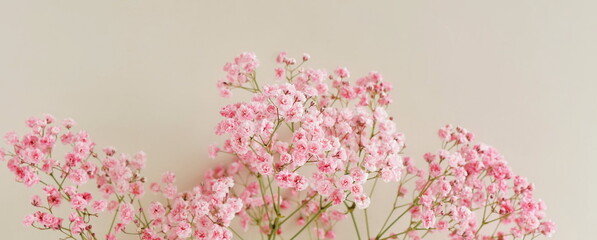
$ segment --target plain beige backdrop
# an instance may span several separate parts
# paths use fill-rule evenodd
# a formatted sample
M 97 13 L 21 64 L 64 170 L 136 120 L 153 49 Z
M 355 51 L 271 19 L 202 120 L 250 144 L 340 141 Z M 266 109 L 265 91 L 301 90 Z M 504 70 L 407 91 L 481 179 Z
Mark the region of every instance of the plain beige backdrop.
M 79 122 L 77 127 L 87 129 L 99 146 L 113 145 L 125 152 L 147 151 L 149 158 L 146 176 L 156 180 L 165 169 L 176 172 L 183 187 L 190 187 L 198 181 L 201 172 L 218 162 L 205 157 L 208 144 L 222 140 L 213 134 L 214 125 L 219 121 L 218 109 L 228 103 L 247 99 L 241 93 L 228 100 L 219 99 L 215 86 L 217 80 L 224 76 L 221 66 L 242 51 L 255 51 L 261 60 L 260 76 L 267 82 L 273 77 L 273 61 L 278 51 L 285 50 L 298 57 L 305 51 L 312 55 L 311 66 L 332 69 L 339 66 L 347 66 L 353 76 L 361 76 L 372 70 L 380 71 L 395 86 L 394 103 L 390 110 L 400 128 L 407 136 L 408 154 L 419 158 L 426 151 L 435 151 L 439 145 L 435 133 L 437 128 L 446 123 L 460 125 L 476 133 L 479 140 L 495 146 L 504 154 L 515 172 L 524 176 L 536 184 L 536 195 L 548 204 L 548 217 L 557 222 L 558 232 L 553 239 L 594 239 L 596 210 L 597 154 L 597 5 L 592 1 L 513 0 L 509 1 L 292 1 L 142 1 L 138 0 L 98 1 L 0 1 L 0 133 L 25 130 L 23 122 L 29 116 L 52 112 L 57 118 L 73 117 Z M 28 204 L 31 194 L 40 190 L 27 189 L 14 182 L 10 172 L 3 167 L 0 171 L 1 198 L 0 239 L 57 239 L 56 235 L 35 231 L 21 225 L 22 217 L 34 210 Z M 352 225 L 339 225 L 338 239 L 354 239 Z M 374 206 L 382 206 L 391 200 L 375 199 Z

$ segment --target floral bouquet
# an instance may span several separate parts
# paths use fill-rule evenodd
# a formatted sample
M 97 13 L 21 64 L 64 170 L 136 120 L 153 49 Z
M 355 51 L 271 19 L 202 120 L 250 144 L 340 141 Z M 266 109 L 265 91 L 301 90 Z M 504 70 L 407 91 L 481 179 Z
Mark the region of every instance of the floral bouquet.
M 209 157 L 216 158 L 221 155 L 229 162 L 207 171 L 201 183 L 189 191 L 178 191 L 173 172 L 164 173 L 160 182 L 149 183 L 141 173 L 146 163 L 146 155 L 142 152 L 132 155 L 118 153 L 112 146 L 97 150 L 96 145 L 85 131 L 75 131 L 73 119 L 64 120 L 61 125 L 50 115 L 25 121 L 31 130 L 22 137 L 13 132 L 4 135 L 9 147 L 0 151 L 0 158 L 14 174 L 17 182 L 44 189 L 42 196 L 32 196 L 31 203 L 36 210 L 24 218 L 24 224 L 40 230 L 60 231 L 65 239 L 121 239 L 130 234 L 142 240 L 183 239 L 250 239 L 240 231 L 255 228 L 263 239 L 335 239 L 334 225 L 341 221 L 351 221 L 354 228 L 354 239 L 420 239 L 434 234 L 451 239 L 533 239 L 542 235 L 551 236 L 555 230 L 555 224 L 545 218 L 545 203 L 534 199 L 533 186 L 524 178 L 514 174 L 501 155 L 491 146 L 474 142 L 474 135 L 462 127 L 444 126 L 438 132 L 441 147 L 416 159 L 404 155 L 405 139 L 385 109 L 391 103 L 390 92 L 393 86 L 374 71 L 352 83 L 347 68 L 339 68 L 332 72 L 304 67 L 310 56 L 305 54 L 298 61 L 282 52 L 277 58 L 278 66 L 275 71 L 276 84 L 260 86 L 256 72 L 259 63 L 253 53 L 243 53 L 223 68 L 228 75 L 217 83 L 221 96 L 229 97 L 236 88 L 252 93 L 251 100 L 224 106 L 219 113 L 224 118 L 216 127 L 215 134 L 227 136 L 223 144 L 209 146 Z M 372 226 L 368 212 L 377 184 L 394 182 L 397 191 L 383 195 L 394 200 L 380 226 Z M 147 189 L 165 199 L 147 203 L 141 200 Z M 110 223 L 108 229 L 97 229 L 99 221 Z

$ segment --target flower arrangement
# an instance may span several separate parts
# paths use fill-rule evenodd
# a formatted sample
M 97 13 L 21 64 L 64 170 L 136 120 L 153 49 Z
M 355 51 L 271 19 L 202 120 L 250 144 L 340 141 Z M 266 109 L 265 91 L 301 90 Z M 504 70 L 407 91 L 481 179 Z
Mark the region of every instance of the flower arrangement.
M 0 157 L 15 176 L 15 180 L 29 187 L 35 186 L 43 189 L 43 196 L 32 196 L 31 204 L 38 210 L 24 218 L 24 224 L 40 230 L 60 231 L 66 239 L 101 239 L 114 240 L 128 234 L 144 240 L 177 239 L 244 239 L 240 230 L 231 227 L 231 222 L 236 219 L 242 229 L 257 228 L 263 239 L 305 239 L 309 235 L 318 239 L 335 239 L 334 225 L 341 220 L 351 221 L 354 228 L 355 239 L 421 239 L 430 235 L 446 236 L 452 239 L 533 239 L 541 235 L 552 236 L 555 230 L 554 222 L 545 219 L 545 203 L 534 199 L 533 186 L 524 178 L 514 174 L 501 155 L 491 146 L 474 142 L 474 135 L 464 128 L 447 125 L 438 130 L 441 148 L 425 154 L 420 161 L 426 167 L 418 168 L 413 158 L 404 155 L 405 139 L 385 109 L 391 103 L 390 92 L 393 86 L 374 71 L 352 83 L 347 68 L 339 68 L 332 72 L 303 67 L 310 57 L 306 54 L 298 61 L 282 52 L 277 58 L 278 67 L 274 70 L 277 83 L 260 87 L 256 73 L 259 63 L 253 53 L 243 53 L 223 68 L 228 75 L 217 83 L 221 96 L 229 97 L 236 88 L 253 93 L 251 100 L 228 105 L 220 110 L 221 120 L 214 133 L 227 137 L 223 144 L 209 146 L 209 157 L 214 158 L 225 155 L 232 160 L 205 172 L 202 183 L 188 191 L 179 191 L 175 184 L 176 176 L 170 172 L 164 173 L 160 182 L 148 183 L 140 171 L 145 167 L 146 155 L 142 152 L 132 155 L 123 154 L 110 147 L 97 152 L 96 145 L 85 131 L 75 131 L 73 119 L 64 120 L 60 126 L 51 115 L 26 120 L 30 132 L 21 137 L 12 131 L 4 136 L 10 148 L 0 149 Z M 393 201 L 381 226 L 370 226 L 368 211 L 377 183 L 396 183 L 396 192 L 389 194 Z M 144 205 L 142 199 L 147 188 L 165 199 Z M 109 229 L 100 232 L 93 226 L 99 221 L 111 222 Z M 357 221 L 354 214 L 363 210 L 364 221 Z M 57 209 L 62 208 L 70 213 L 60 217 Z M 106 219 L 99 218 L 105 211 L 110 217 Z M 65 155 L 57 156 L 55 149 L 60 149 Z M 89 190 L 85 185 L 97 186 L 97 190 Z

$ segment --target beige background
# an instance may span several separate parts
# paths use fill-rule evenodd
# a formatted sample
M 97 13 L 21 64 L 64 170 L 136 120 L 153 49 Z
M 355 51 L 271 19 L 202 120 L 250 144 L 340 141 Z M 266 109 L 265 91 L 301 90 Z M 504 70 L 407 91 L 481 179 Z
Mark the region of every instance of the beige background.
M 49 112 L 60 118 L 73 117 L 88 131 L 100 146 L 114 145 L 124 152 L 146 151 L 150 157 L 146 175 L 155 180 L 163 170 L 176 171 L 181 185 L 189 187 L 199 179 L 199 173 L 218 162 L 205 157 L 207 145 L 220 139 L 214 137 L 213 129 L 219 118 L 216 111 L 227 103 L 246 99 L 241 94 L 229 100 L 218 98 L 215 82 L 223 76 L 222 65 L 242 51 L 255 51 L 262 61 L 261 76 L 269 80 L 273 74 L 273 58 L 282 49 L 298 56 L 306 51 L 314 57 L 310 66 L 330 68 L 348 66 L 353 76 L 365 75 L 369 70 L 378 70 L 395 85 L 394 104 L 389 111 L 396 117 L 399 128 L 407 135 L 408 153 L 417 157 L 426 151 L 434 151 L 439 145 L 435 137 L 436 128 L 446 123 L 461 125 L 476 133 L 478 138 L 497 147 L 505 155 L 515 172 L 527 177 L 536 184 L 536 195 L 548 204 L 548 216 L 558 223 L 558 231 L 554 239 L 592 239 L 587 233 L 594 233 L 596 188 L 597 106 L 597 29 L 596 4 L 591 1 L 390 1 L 386 2 L 344 1 L 307 1 L 290 4 L 260 1 L 100 1 L 0 1 L 0 133 L 12 130 L 25 131 L 23 121 L 29 116 Z M 23 227 L 20 223 L 23 216 L 33 210 L 28 204 L 32 191 L 16 184 L 6 168 L 0 169 L 0 186 L 2 190 L 0 228 L 2 239 L 57 239 L 51 235 Z M 352 239 L 353 228 L 342 224 L 338 239 Z M 389 204 L 381 198 L 373 206 Z

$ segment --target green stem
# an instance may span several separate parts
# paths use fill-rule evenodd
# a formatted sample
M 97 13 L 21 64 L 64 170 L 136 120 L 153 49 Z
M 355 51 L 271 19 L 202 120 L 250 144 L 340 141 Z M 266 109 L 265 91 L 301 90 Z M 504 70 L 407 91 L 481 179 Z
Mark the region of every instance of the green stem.
M 244 238 L 235 231 L 232 227 L 228 227 L 228 229 L 229 229 L 237 236 L 242 240 L 244 240 Z
M 425 185 L 416 198 L 412 201 L 412 205 L 408 208 L 399 216 L 388 226 L 381 232 L 376 236 L 376 239 L 378 239 L 394 225 L 399 219 L 417 204 L 419 200 L 423 193 L 425 193 L 427 190 L 431 185 L 437 178 L 432 178 L 428 177 L 428 179 Z M 414 197 L 414 193 L 413 191 L 413 195 Z
M 267 218 L 268 216 L 268 221 L 271 221 L 271 219 L 269 215 L 269 211 L 267 205 L 266 198 L 265 200 L 264 188 L 263 190 L 264 186 L 262 179 L 261 174 L 258 174 L 257 176 L 260 187 L 260 190 L 263 202 L 264 202 L 264 208 Z
M 367 238 L 369 239 L 371 238 L 370 231 L 370 225 L 368 219 L 368 213 L 367 209 L 364 209 L 365 219 L 366 224 Z M 379 179 L 379 175 L 377 176 L 376 176 L 370 193 L 370 197 L 372 197 L 376 187 L 377 183 Z
M 399 194 L 397 193 L 394 201 L 392 210 L 391 210 L 383 224 L 380 230 L 380 231 L 384 229 L 388 222 L 391 217 L 397 208 L 396 205 L 398 198 Z
M 274 210 L 278 217 L 279 216 L 280 216 L 279 204 L 277 204 L 276 203 L 276 199 L 274 199 L 274 195 L 271 183 L 271 180 L 269 176 L 267 176 L 268 184 L 268 188 L 269 188 L 272 199 L 272 204 L 274 208 Z M 279 198 L 279 196 L 275 197 L 278 198 Z M 277 202 L 279 203 L 279 201 Z
M 367 209 L 364 209 L 364 213 L 366 225 L 367 237 L 368 239 L 372 238 L 370 236 L 370 230 L 368 218 L 368 214 Z
M 325 206 L 321 208 L 320 209 L 303 227 L 292 237 L 289 239 L 291 240 L 295 239 L 299 234 L 307 228 L 312 221 L 318 218 L 320 214 L 322 214 L 325 210 L 331 206 L 331 202 Z
M 138 198 L 137 201 L 141 212 L 146 224 L 145 225 L 146 228 L 149 224 L 149 222 L 145 213 L 145 210 L 142 205 L 140 200 Z
M 352 220 L 357 236 L 359 240 L 361 240 L 360 232 L 359 231 L 354 215 L 353 211 L 355 207 L 353 202 L 353 205 L 349 207 L 347 203 L 345 201 L 344 203 L 347 208 L 349 213 L 350 213 Z
M 316 194 L 315 194 L 305 201 L 298 207 L 288 216 L 284 218 L 285 219 L 281 221 L 280 224 L 281 225 L 291 218 L 291 217 L 301 209 L 310 201 L 316 196 L 318 195 Z
M 377 235 L 376 239 L 378 239 L 386 232 L 403 216 L 414 207 L 414 204 L 413 204 L 396 218 L 388 227 Z
M 117 215 L 119 211 L 119 209 L 117 209 L 114 214 L 110 227 L 109 231 L 107 235 L 111 235 L 110 234 L 113 228 Z

